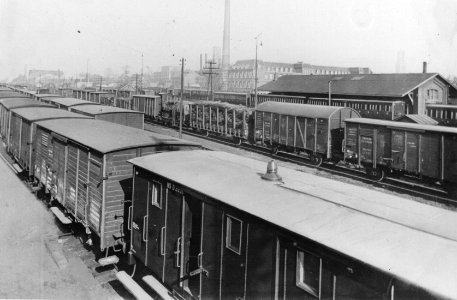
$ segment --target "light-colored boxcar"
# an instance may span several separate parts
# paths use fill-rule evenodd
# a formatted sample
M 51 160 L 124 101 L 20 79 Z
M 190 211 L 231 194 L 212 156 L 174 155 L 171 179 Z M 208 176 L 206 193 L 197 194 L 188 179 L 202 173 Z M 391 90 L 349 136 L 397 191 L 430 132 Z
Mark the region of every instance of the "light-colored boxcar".
M 46 97 L 41 99 L 41 102 L 48 103 L 54 105 L 58 108 L 68 110 L 70 111 L 72 107 L 83 105 L 99 105 L 96 103 L 92 102 L 75 98 L 70 98 L 50 97 Z
M 102 105 L 81 105 L 79 106 L 71 107 L 70 110 L 71 111 L 93 117 L 98 120 L 102 120 L 123 125 L 131 127 L 140 129 L 144 129 L 144 113 L 137 111 Z
M 52 107 L 26 107 L 24 108 L 16 108 L 11 110 L 11 119 L 9 133 L 10 131 L 7 147 L 8 151 L 23 169 L 27 171 L 29 176 L 33 175 L 33 162 L 34 144 L 36 129 L 36 122 L 51 119 L 73 118 L 86 119 L 90 117 L 63 110 L 59 110 Z
M 161 135 L 146 131 L 99 120 L 73 119 L 53 120 L 37 122 L 36 147 L 36 158 L 34 172 L 35 176 L 61 205 L 74 220 L 83 224 L 100 238 L 100 250 L 115 245 L 118 238 L 124 236 L 123 225 L 127 220 L 123 213 L 130 206 L 132 183 L 132 167 L 126 160 L 158 152 L 201 148 L 197 144 Z
M 131 109 L 135 111 L 143 112 L 146 118 L 154 119 L 158 118 L 161 112 L 162 106 L 162 100 L 160 96 L 152 95 L 134 95 L 131 102 Z

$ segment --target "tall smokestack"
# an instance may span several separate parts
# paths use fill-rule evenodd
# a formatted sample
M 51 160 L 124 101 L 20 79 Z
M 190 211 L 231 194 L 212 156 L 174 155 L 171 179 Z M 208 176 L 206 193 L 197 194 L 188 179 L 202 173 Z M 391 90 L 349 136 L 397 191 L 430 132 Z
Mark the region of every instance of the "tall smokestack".
M 427 73 L 427 62 L 424 61 L 423 64 L 423 73 Z
M 230 0 L 225 0 L 225 5 L 224 26 L 223 39 L 222 62 L 222 70 L 223 84 L 223 88 L 224 90 L 228 90 L 228 81 L 227 83 L 228 76 L 228 72 L 230 64 Z

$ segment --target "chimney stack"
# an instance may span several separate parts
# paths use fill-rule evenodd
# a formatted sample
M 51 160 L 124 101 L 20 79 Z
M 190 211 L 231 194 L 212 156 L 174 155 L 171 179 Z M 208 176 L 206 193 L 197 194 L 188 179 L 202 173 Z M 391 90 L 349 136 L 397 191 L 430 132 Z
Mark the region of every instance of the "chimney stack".
M 427 63 L 425 60 L 423 63 L 423 72 L 424 74 L 427 73 Z

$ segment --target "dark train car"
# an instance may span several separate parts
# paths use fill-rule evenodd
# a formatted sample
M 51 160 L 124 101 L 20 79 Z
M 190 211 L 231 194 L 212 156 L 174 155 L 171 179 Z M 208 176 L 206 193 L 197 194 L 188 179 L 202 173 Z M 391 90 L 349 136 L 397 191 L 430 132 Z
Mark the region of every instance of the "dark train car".
M 428 104 L 426 107 L 426 115 L 438 121 L 439 125 L 446 126 L 457 127 L 457 105 L 448 105 L 432 104 Z
M 27 107 L 54 107 L 44 103 L 38 102 L 30 98 L 26 98 L 22 97 L 23 98 L 8 98 L 0 99 L 0 133 L 3 139 L 5 139 L 8 145 L 10 121 L 11 117 L 11 110 L 16 108 Z
M 11 109 L 11 119 L 9 131 L 10 138 L 8 140 L 7 147 L 8 151 L 18 163 L 21 168 L 27 172 L 28 176 L 32 176 L 33 174 L 34 157 L 35 149 L 36 122 L 46 120 L 54 119 L 75 118 L 80 119 L 89 117 L 63 110 L 59 110 L 52 107 L 27 107 L 23 108 Z
M 444 299 L 457 297 L 457 257 L 456 213 L 402 198 L 289 169 L 278 170 L 283 181 L 268 181 L 261 177 L 276 177 L 274 173 L 265 174 L 265 164 L 259 161 L 222 152 L 204 151 L 192 151 L 182 155 L 170 152 L 130 160 L 134 165 L 134 181 L 133 202 L 129 222 L 132 233 L 131 255 L 136 258 L 137 265 L 145 265 L 147 274 L 143 278 L 163 299 Z
M 103 105 L 81 105 L 77 106 L 70 107 L 70 111 L 85 115 L 90 116 L 98 120 L 102 120 L 131 127 L 140 129 L 144 129 L 144 113 L 136 111 Z
M 360 118 L 346 120 L 345 153 L 347 161 L 353 162 L 366 168 L 369 173 L 374 172 L 375 175 L 383 176 L 385 172 L 391 173 L 412 174 L 433 181 L 455 185 L 457 180 L 457 129 L 443 126 L 427 125 Z
M 194 129 L 199 130 L 204 130 L 210 133 L 225 136 L 229 138 L 237 138 L 241 140 L 248 140 L 248 125 L 249 119 L 252 113 L 252 109 L 246 107 L 241 105 L 235 105 L 221 102 L 203 101 L 199 102 L 190 102 L 187 111 L 185 106 L 184 112 L 186 116 L 189 115 L 189 126 Z
M 247 93 L 224 92 L 223 92 L 215 92 L 214 95 L 214 100 L 232 104 L 235 105 L 242 105 L 248 107 L 250 103 L 251 95 Z
M 37 122 L 35 146 L 35 155 L 34 176 L 44 188 L 74 222 L 83 224 L 89 232 L 93 232 L 100 250 L 106 249 L 124 243 L 125 230 L 124 210 L 130 207 L 132 183 L 132 166 L 126 161 L 129 159 L 158 152 L 184 150 L 199 148 L 197 144 L 129 127 L 103 121 L 90 119 L 63 119 Z
M 99 105 L 96 103 L 92 102 L 75 98 L 71 98 L 51 97 L 45 97 L 41 99 L 41 102 L 50 104 L 55 106 L 58 108 L 70 111 L 72 107 L 78 106 L 81 105 Z
M 145 118 L 150 119 L 157 119 L 160 115 L 162 108 L 162 100 L 160 96 L 154 95 L 134 95 L 131 101 L 131 108 L 132 110 L 144 113 Z
M 406 106 L 403 101 L 381 100 L 369 100 L 332 98 L 329 102 L 329 98 L 309 97 L 304 97 L 266 94 L 266 95 L 258 95 L 258 104 L 270 101 L 272 102 L 289 103 L 319 105 L 328 106 L 349 107 L 355 109 L 362 117 L 378 119 L 394 120 L 406 114 Z
M 349 118 L 361 116 L 354 109 L 346 107 L 336 107 L 270 102 L 265 102 L 257 106 L 255 113 L 255 141 L 273 148 L 274 152 L 281 150 L 292 152 L 305 152 L 316 164 L 320 164 L 323 159 L 337 161 L 343 158 L 342 143 L 344 136 L 345 120 Z

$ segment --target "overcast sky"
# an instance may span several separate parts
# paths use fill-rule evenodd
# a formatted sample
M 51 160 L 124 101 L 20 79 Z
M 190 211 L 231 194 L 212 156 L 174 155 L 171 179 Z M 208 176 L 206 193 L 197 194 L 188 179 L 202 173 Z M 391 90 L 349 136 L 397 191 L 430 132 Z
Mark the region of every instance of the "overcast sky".
M 76 73 L 85 73 L 88 61 L 89 73 L 105 74 L 109 68 L 114 72 L 121 72 L 123 66 L 128 65 L 131 73 L 140 72 L 142 52 L 144 56 L 144 72 L 157 71 L 162 65 L 178 65 L 181 57 L 186 58 L 187 68 L 198 69 L 200 53 L 212 53 L 213 45 L 222 48 L 223 34 L 224 0 L 33 0 L 0 0 L 0 80 L 10 79 L 30 69 L 61 69 L 69 76 Z M 438 72 L 445 76 L 457 74 L 457 0 L 231 0 L 231 64 L 240 59 L 251 59 L 255 57 L 255 36 L 260 35 L 259 59 L 267 61 L 292 63 L 301 61 L 312 64 L 349 67 L 353 66 L 370 67 L 375 73 L 394 73 L 399 50 L 405 53 L 405 72 L 422 72 L 422 61 L 428 61 L 428 72 Z

